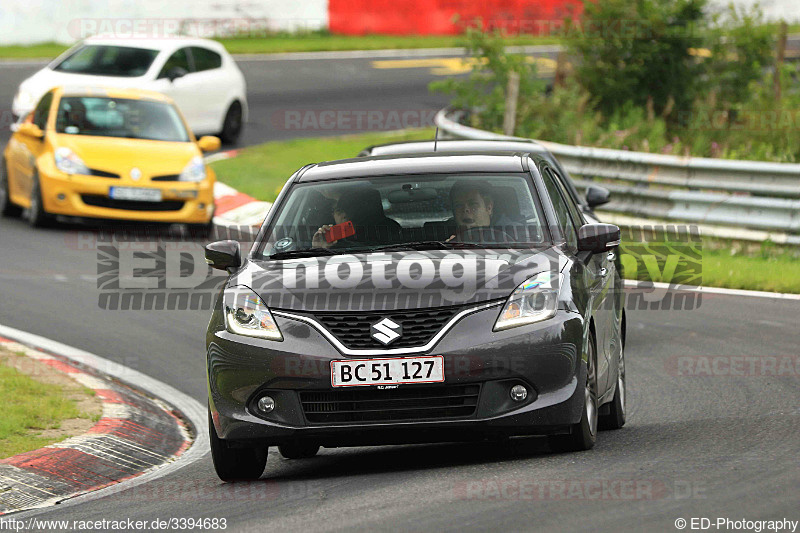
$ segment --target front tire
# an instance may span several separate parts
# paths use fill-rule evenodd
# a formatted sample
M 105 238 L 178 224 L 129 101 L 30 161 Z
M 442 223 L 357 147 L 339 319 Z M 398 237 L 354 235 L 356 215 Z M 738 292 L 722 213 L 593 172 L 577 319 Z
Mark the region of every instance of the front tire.
M 22 212 L 22 208 L 12 203 L 10 196 L 9 178 L 5 157 L 0 162 L 0 215 L 4 217 L 18 217 Z
M 34 173 L 30 201 L 30 207 L 28 211 L 28 221 L 31 226 L 35 228 L 42 228 L 50 226 L 54 220 L 53 216 L 45 210 L 42 195 L 40 182 L 38 173 Z
M 624 355 L 624 343 L 623 345 L 618 363 L 618 377 L 614 397 L 612 401 L 609 405 L 609 410 L 608 414 L 602 415 L 599 420 L 599 426 L 601 430 L 614 430 L 622 428 L 626 421 L 626 404 L 627 390 L 625 366 Z
M 222 142 L 230 145 L 235 144 L 239 137 L 243 128 L 243 109 L 241 103 L 237 101 L 234 101 L 227 110 L 219 136 Z
M 210 411 L 208 416 L 211 453 L 216 473 L 221 480 L 226 482 L 247 481 L 253 481 L 259 479 L 263 473 L 267 462 L 268 448 L 264 447 L 256 447 L 232 448 L 222 439 L 217 436 Z
M 588 341 L 587 354 L 587 377 L 584 389 L 584 407 L 580 421 L 572 426 L 569 435 L 555 435 L 548 438 L 551 449 L 557 452 L 563 452 L 584 451 L 593 448 L 596 442 L 598 423 L 598 408 L 596 352 L 594 334 L 590 332 Z

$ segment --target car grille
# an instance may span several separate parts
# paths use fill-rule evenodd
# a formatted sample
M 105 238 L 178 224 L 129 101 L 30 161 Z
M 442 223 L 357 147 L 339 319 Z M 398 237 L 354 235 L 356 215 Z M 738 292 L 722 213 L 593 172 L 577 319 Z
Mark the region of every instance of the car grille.
M 176 174 L 172 175 L 166 175 L 151 177 L 151 181 L 179 181 L 180 177 L 180 175 Z
M 349 349 L 378 349 L 387 347 L 373 338 L 369 328 L 383 319 L 388 318 L 402 326 L 401 336 L 389 345 L 390 348 L 416 347 L 425 345 L 443 328 L 446 323 L 460 311 L 462 307 L 443 307 L 418 310 L 403 310 L 380 312 L 358 313 L 317 313 L 313 316 L 332 334 Z
M 105 196 L 93 195 L 81 195 L 82 201 L 87 205 L 106 208 L 137 211 L 180 211 L 186 202 L 181 201 L 162 201 L 158 202 L 119 200 L 112 199 Z
M 464 418 L 474 415 L 477 408 L 480 387 L 479 383 L 466 385 L 430 386 L 410 385 L 388 390 L 354 388 L 345 390 L 319 391 L 299 391 L 302 407 L 308 422 L 314 424 L 372 422 Z

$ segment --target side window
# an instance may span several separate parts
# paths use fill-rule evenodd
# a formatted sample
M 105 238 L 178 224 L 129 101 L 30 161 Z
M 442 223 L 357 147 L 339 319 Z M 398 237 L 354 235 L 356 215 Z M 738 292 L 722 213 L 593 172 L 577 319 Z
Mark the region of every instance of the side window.
M 184 69 L 187 73 L 192 71 L 191 70 L 188 53 L 187 54 L 188 48 L 183 48 L 173 53 L 166 62 L 159 74 L 158 78 L 163 78 L 167 77 L 167 72 L 176 67 Z
M 191 50 L 191 54 L 194 61 L 195 71 L 199 72 L 202 71 L 216 69 L 222 67 L 222 59 L 219 54 L 206 48 L 192 47 Z
M 34 124 L 44 131 L 46 127 L 50 108 L 53 98 L 53 92 L 49 92 L 44 95 L 34 110 L 33 123 Z
M 567 243 L 573 248 L 577 248 L 577 231 L 570 213 L 570 209 L 566 200 L 557 181 L 547 168 L 542 174 L 543 181 L 550 197 L 560 226 L 566 238 Z
M 552 169 L 548 169 L 552 174 L 559 189 L 562 193 L 570 213 L 573 222 L 576 228 L 579 228 L 585 224 L 585 220 L 581 214 L 580 210 L 565 184 L 563 179 L 557 172 Z

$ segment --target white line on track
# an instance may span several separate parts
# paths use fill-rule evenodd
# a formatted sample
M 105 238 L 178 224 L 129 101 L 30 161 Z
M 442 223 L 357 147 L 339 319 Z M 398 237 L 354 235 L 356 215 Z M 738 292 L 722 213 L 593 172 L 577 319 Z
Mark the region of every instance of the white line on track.
M 771 292 L 733 289 L 715 287 L 679 285 L 657 282 L 638 282 L 631 280 L 625 280 L 625 288 L 646 288 L 651 286 L 657 289 L 670 289 L 682 291 L 706 293 L 707 294 L 716 294 L 747 297 L 769 298 L 774 299 L 796 300 L 800 301 L 800 294 L 778 293 Z
M 92 492 L 63 501 L 59 507 L 82 503 L 126 490 L 144 483 L 150 482 L 170 474 L 203 458 L 210 451 L 207 430 L 207 409 L 200 402 L 169 385 L 133 369 L 83 350 L 69 346 L 53 340 L 0 324 L 0 336 L 56 354 L 76 362 L 87 365 L 143 391 L 167 403 L 182 413 L 192 424 L 196 433 L 194 443 L 180 457 L 149 472 L 106 488 Z M 19 515 L 36 514 L 54 509 L 49 507 L 24 512 Z

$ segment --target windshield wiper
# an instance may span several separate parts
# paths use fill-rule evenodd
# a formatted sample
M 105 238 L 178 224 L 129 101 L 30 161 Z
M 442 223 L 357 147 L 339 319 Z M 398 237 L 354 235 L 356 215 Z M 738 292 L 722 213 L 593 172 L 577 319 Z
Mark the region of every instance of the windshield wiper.
M 289 251 L 276 253 L 269 256 L 269 259 L 279 260 L 286 259 L 321 256 L 329 256 L 341 254 L 342 252 L 319 247 L 309 249 Z
M 414 241 L 406 243 L 394 244 L 370 248 L 370 251 L 380 251 L 401 250 L 408 249 L 420 251 L 427 250 L 466 249 L 464 248 L 477 249 L 484 248 L 485 246 L 473 243 L 457 242 L 431 241 Z

